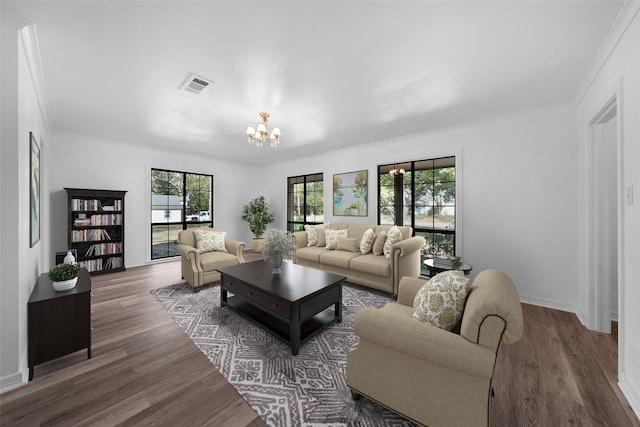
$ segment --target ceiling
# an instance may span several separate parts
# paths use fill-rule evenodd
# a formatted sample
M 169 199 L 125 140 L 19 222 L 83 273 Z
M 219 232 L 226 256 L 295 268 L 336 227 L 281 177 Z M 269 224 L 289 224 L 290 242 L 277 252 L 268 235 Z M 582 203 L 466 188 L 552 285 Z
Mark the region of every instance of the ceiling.
M 471 121 L 573 101 L 582 80 L 625 1 L 613 1 L 267 1 L 1 1 L 1 10 L 36 24 L 52 130 L 65 130 L 131 144 L 168 148 L 220 158 L 260 164 L 437 129 Z M 281 146 L 258 148 L 247 143 L 245 129 L 249 123 L 257 124 L 261 110 L 271 113 L 271 123 L 281 126 Z M 191 73 L 216 82 L 199 96 L 178 89 Z

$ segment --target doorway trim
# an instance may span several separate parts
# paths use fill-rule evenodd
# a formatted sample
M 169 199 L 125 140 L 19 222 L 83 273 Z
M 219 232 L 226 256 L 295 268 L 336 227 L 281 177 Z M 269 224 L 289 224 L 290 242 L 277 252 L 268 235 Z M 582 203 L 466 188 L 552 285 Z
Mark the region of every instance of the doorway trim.
M 624 185 L 622 89 L 623 80 L 620 79 L 606 100 L 588 123 L 587 200 L 588 207 L 587 212 L 587 312 L 588 328 L 598 331 L 610 333 L 611 311 L 610 303 L 611 289 L 610 283 L 600 282 L 598 275 L 598 259 L 607 253 L 600 243 L 600 234 L 598 212 L 598 185 L 596 173 L 599 161 L 596 157 L 596 146 L 601 137 L 601 130 L 600 125 L 612 119 L 615 113 L 616 127 L 616 194 L 617 216 L 617 259 L 618 285 L 618 368 L 619 378 L 624 369 L 624 359 L 625 331 L 624 315 L 626 310 L 625 302 L 624 262 L 625 258 L 624 247 Z

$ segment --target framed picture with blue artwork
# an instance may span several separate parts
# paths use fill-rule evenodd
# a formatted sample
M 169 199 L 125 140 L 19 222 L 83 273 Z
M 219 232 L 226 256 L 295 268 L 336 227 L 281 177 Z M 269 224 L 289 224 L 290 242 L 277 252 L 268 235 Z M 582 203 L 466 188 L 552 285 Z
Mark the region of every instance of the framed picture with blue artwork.
M 36 243 L 40 240 L 40 148 L 32 132 L 29 133 L 30 145 L 30 247 L 34 247 Z
M 368 216 L 368 170 L 357 171 L 333 175 L 333 216 Z

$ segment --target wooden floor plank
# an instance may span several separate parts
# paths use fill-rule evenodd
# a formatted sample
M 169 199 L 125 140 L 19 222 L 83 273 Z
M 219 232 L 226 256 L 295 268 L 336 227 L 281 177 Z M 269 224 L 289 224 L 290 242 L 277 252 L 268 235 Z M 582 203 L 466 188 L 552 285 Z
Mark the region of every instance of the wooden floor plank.
M 0 395 L 0 426 L 73 425 L 121 425 L 125 426 L 220 425 L 236 427 L 259 427 L 265 424 L 184 333 L 149 292 L 154 289 L 181 282 L 179 262 L 169 262 L 128 269 L 122 272 L 93 277 L 92 359 L 88 359 L 84 350 L 36 367 L 33 380 L 28 385 Z M 503 345 L 499 353 L 493 383 L 495 397 L 490 401 L 492 426 L 543 426 L 550 425 L 609 426 L 640 426 L 637 418 L 617 385 L 617 336 L 594 333 L 583 327 L 574 314 L 523 304 L 524 336 L 518 343 Z M 247 260 L 257 259 L 256 254 L 246 253 Z

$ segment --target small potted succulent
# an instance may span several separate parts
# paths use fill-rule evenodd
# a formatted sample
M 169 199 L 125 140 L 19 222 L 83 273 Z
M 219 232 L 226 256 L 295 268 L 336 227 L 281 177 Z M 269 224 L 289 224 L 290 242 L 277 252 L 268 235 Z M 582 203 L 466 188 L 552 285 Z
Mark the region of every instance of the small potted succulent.
M 71 289 L 75 287 L 77 282 L 80 267 L 75 263 L 63 263 L 55 265 L 49 272 L 48 277 L 53 281 L 53 286 L 56 291 L 62 291 Z
M 262 250 L 265 260 L 269 260 L 272 265 L 272 274 L 280 274 L 281 270 L 281 264 L 284 259 L 292 259 L 295 252 L 295 246 L 292 235 L 289 231 L 276 229 L 269 229 L 264 234 L 264 244 Z

